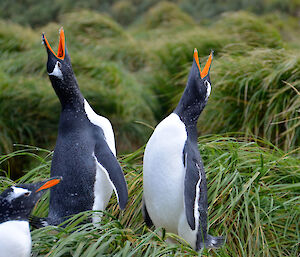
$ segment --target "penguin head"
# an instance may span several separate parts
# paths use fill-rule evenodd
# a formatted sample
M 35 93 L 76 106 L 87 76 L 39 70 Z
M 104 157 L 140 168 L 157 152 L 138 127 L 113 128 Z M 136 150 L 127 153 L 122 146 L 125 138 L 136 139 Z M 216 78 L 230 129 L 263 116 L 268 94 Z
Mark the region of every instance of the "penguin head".
M 211 85 L 209 72 L 213 56 L 213 52 L 211 52 L 206 64 L 201 71 L 198 55 L 197 49 L 194 49 L 193 62 L 189 75 L 186 87 L 180 100 L 177 106 L 174 111 L 183 120 L 186 125 L 190 124 L 194 125 L 197 121 L 199 116 L 205 107 L 211 92 Z
M 54 88 L 66 86 L 71 84 L 76 81 L 73 71 L 70 58 L 67 49 L 65 39 L 65 35 L 62 27 L 59 32 L 60 36 L 59 38 L 59 42 L 57 54 L 53 51 L 44 33 L 42 35 L 42 41 L 46 49 L 48 54 L 47 69 L 48 74 Z
M 12 220 L 27 220 L 32 210 L 37 202 L 43 194 L 45 190 L 59 183 L 63 179 L 60 177 L 53 177 L 49 179 L 44 181 L 31 184 L 22 184 L 10 187 L 3 192 L 0 196 L 0 223 L 5 221 Z
M 193 89 L 193 93 L 197 95 L 197 99 L 201 102 L 206 104 L 211 92 L 211 86 L 210 77 L 209 73 L 213 56 L 213 52 L 211 52 L 207 61 L 203 69 L 201 71 L 200 65 L 197 48 L 196 50 L 196 47 L 194 50 L 192 67 L 189 76 L 188 81 L 188 85 L 191 85 Z

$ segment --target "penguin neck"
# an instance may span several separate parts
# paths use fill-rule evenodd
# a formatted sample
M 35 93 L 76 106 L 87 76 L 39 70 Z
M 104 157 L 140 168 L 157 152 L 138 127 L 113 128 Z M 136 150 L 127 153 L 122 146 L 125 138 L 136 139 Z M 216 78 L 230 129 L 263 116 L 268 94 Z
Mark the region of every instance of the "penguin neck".
M 28 221 L 28 220 L 25 216 L 21 216 L 16 214 L 17 215 L 15 215 L 8 217 L 1 217 L 0 220 L 0 224 L 5 222 L 12 221 Z
M 60 101 L 62 108 L 62 110 L 69 109 L 67 110 L 82 111 L 84 110 L 84 98 L 82 94 L 81 93 L 76 80 L 71 83 L 69 83 L 66 85 L 60 81 L 56 81 L 56 83 L 52 83 L 54 89 Z
M 193 88 L 189 87 L 187 87 L 184 92 L 177 106 L 174 111 L 180 118 L 183 123 L 184 123 L 189 137 L 193 142 L 197 142 L 197 123 L 198 119 L 206 104 L 206 101 L 200 100 L 201 99 L 198 91 Z
M 8 203 L 10 202 L 5 201 L 1 203 L 0 211 L 1 209 L 0 218 L 0 224 L 1 224 L 8 221 L 17 221 L 15 220 L 22 221 L 28 221 L 28 219 L 23 211 L 18 210 L 14 210 L 12 206 Z

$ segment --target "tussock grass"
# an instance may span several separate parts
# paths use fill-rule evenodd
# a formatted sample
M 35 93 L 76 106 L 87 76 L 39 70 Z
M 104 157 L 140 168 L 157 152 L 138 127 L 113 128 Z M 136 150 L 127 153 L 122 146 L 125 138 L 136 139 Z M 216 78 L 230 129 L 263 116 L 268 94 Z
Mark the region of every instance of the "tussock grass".
M 299 112 L 300 108 L 299 82 L 300 76 L 300 57 L 297 53 L 280 50 L 258 49 L 248 53 L 248 56 L 241 56 L 223 55 L 214 66 L 214 80 L 212 98 L 208 104 L 205 113 L 201 118 L 201 127 L 203 130 L 216 132 L 233 131 L 244 131 L 250 134 L 258 135 L 267 139 L 286 150 L 292 149 L 299 146 L 300 126 Z
M 143 18 L 144 20 L 144 24 L 146 29 L 151 29 L 168 27 L 176 27 L 178 30 L 178 27 L 182 27 L 195 26 L 196 24 L 194 20 L 186 13 L 182 11 L 181 10 L 176 4 L 170 2 L 164 1 L 158 3 L 158 4 L 151 8 Z
M 31 29 L 27 27 L 23 27 L 14 23 L 2 20 L 0 20 L 0 53 L 2 54 L 5 52 L 20 52 L 29 49 L 33 45 L 34 39 L 36 35 L 34 31 Z
M 287 24 L 281 26 L 276 19 L 261 17 L 244 12 L 229 13 L 213 21 L 197 23 L 174 4 L 163 1 L 150 9 L 148 13 L 132 26 L 125 28 L 106 15 L 87 10 L 73 11 L 68 14 L 61 14 L 56 23 L 50 23 L 44 27 L 33 30 L 2 22 L 0 28 L 1 51 L 0 64 L 1 75 L 0 88 L 1 120 L 3 131 L 1 135 L 0 153 L 9 153 L 12 149 L 12 143 L 30 144 L 53 148 L 59 112 L 59 104 L 45 72 L 46 54 L 40 43 L 39 33 L 45 32 L 53 48 L 57 49 L 58 39 L 58 29 L 63 25 L 65 29 L 68 49 L 71 56 L 74 69 L 83 93 L 98 113 L 108 117 L 112 121 L 117 137 L 118 150 L 124 153 L 137 148 L 145 143 L 151 131 L 147 126 L 153 127 L 175 107 L 185 86 L 194 48 L 198 48 L 203 64 L 211 50 L 215 52 L 211 73 L 213 91 L 201 123 L 201 131 L 208 133 L 217 133 L 229 131 L 240 131 L 264 137 L 284 149 L 291 149 L 299 146 L 298 97 L 288 84 L 299 90 L 298 81 L 298 55 L 291 52 L 297 42 L 290 43 L 281 36 L 279 30 L 287 31 Z M 293 25 L 290 29 L 297 32 L 297 26 Z M 14 113 L 15 117 L 10 117 L 9 113 Z M 11 35 L 13 30 L 19 32 Z
M 286 153 L 266 141 L 256 138 L 246 138 L 241 135 L 228 136 L 216 135 L 199 137 L 199 148 L 203 158 L 206 169 L 208 183 L 209 219 L 209 230 L 212 235 L 226 235 L 226 245 L 218 250 L 203 250 L 198 256 L 297 256 L 299 249 L 299 225 L 300 217 L 299 213 L 300 161 L 293 153 Z M 33 256 L 97 256 L 101 255 L 132 256 L 193 256 L 198 255 L 178 237 L 160 230 L 147 229 L 144 225 L 141 214 L 142 180 L 142 167 L 143 147 L 137 151 L 120 158 L 121 164 L 125 172 L 129 191 L 129 202 L 125 211 L 120 213 L 114 195 L 99 227 L 84 223 L 79 224 L 86 217 L 95 213 L 87 212 L 71 217 L 72 223 L 63 228 L 48 227 L 32 231 L 33 245 Z M 27 173 L 25 177 L 18 180 L 23 182 L 38 180 L 47 176 L 49 168 L 49 158 L 40 159 L 40 165 Z M 33 213 L 39 215 L 46 215 L 48 202 L 44 198 Z M 36 158 L 36 151 L 33 147 L 10 155 L 23 154 L 30 154 L 32 158 Z M 1 187 L 2 190 L 13 182 L 7 177 L 0 177 L 4 183 Z M 163 240 L 168 237 L 174 238 L 179 244 L 168 244 Z M 8 159 L 8 155 L 0 157 L 0 160 Z
M 13 146 L 15 143 L 30 144 L 38 142 L 42 145 L 47 142 L 55 140 L 55 134 L 52 132 L 57 130 L 58 116 L 60 111 L 60 107 L 56 98 L 46 80 L 40 79 L 40 81 L 36 81 L 33 77 L 25 77 L 16 75 L 12 77 L 5 73 L 0 72 L 0 77 L 1 81 L 0 86 L 0 125 L 1 129 L 0 138 L 0 153 L 10 153 L 14 150 Z M 27 162 L 23 160 L 18 161 L 14 158 L 15 162 L 10 160 L 11 169 L 15 174 L 20 172 Z
M 281 36 L 278 30 L 270 24 L 266 23 L 264 19 L 252 14 L 246 12 L 240 11 L 241 12 L 225 13 L 221 18 L 215 25 L 223 33 L 230 35 L 230 37 L 236 38 L 236 41 L 245 43 L 247 45 L 253 47 L 260 47 L 262 46 L 272 48 L 282 48 L 283 45 Z
M 122 27 L 111 18 L 107 15 L 91 11 L 86 10 L 82 10 L 64 15 L 61 16 L 60 21 L 70 34 L 70 38 L 76 38 L 76 40 L 83 44 L 88 44 L 95 43 L 95 40 L 101 40 L 115 38 L 126 40 L 128 36 Z
M 107 12 L 124 25 L 136 22 L 142 16 L 152 7 L 159 3 L 159 0 L 146 0 L 142 1 L 132 0 L 116 0 L 112 1 L 106 0 L 99 1 L 91 0 L 78 0 L 75 2 L 71 0 L 57 1 L 49 3 L 47 0 L 31 0 L 30 3 L 24 2 L 12 2 L 9 0 L 2 0 L 2 5 L 0 9 L 0 16 L 5 19 L 10 19 L 21 24 L 29 24 L 36 27 L 57 19 L 58 16 L 66 12 L 84 8 L 101 12 Z M 280 12 L 292 16 L 297 17 L 300 5 L 299 0 L 274 0 L 262 1 L 256 0 L 250 1 L 228 0 L 224 3 L 223 1 L 188 0 L 184 1 L 180 0 L 172 0 L 171 2 L 179 6 L 196 20 L 202 20 L 210 18 L 214 18 L 224 12 L 243 10 L 251 11 L 257 14 Z

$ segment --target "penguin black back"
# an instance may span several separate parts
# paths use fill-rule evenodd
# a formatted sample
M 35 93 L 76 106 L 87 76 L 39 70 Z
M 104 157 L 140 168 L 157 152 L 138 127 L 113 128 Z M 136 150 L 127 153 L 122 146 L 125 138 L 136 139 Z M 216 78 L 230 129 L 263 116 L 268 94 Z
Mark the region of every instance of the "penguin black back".
M 58 135 L 52 161 L 51 171 L 51 175 L 55 176 L 59 175 L 65 178 L 60 187 L 52 189 L 50 195 L 50 203 L 48 223 L 56 225 L 62 222 L 69 216 L 87 210 L 103 210 L 107 204 L 113 189 L 114 189 L 119 201 L 119 205 L 123 209 L 127 202 L 128 195 L 126 182 L 121 168 L 115 156 L 115 147 L 113 131 L 110 123 L 106 118 L 99 116 L 95 113 L 84 98 L 79 89 L 78 84 L 72 69 L 71 61 L 66 46 L 64 32 L 61 28 L 59 45 L 57 54 L 52 50 L 44 34 L 43 41 L 48 52 L 47 70 L 51 83 L 60 101 L 62 107 L 61 112 L 58 131 Z

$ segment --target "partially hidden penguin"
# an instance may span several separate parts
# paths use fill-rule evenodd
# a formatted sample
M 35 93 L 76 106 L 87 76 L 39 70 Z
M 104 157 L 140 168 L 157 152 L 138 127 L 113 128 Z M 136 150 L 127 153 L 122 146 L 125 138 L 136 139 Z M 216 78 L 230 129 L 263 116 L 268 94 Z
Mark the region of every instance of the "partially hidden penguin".
M 61 181 L 61 177 L 53 177 L 44 181 L 31 184 L 20 184 L 9 188 L 0 194 L 0 257 L 29 257 L 31 254 L 31 237 L 29 225 L 29 217 L 32 210 L 40 198 L 47 189 L 53 187 Z
M 58 130 L 58 135 L 51 165 L 51 176 L 62 176 L 64 179 L 59 187 L 54 188 L 50 190 L 50 198 L 49 213 L 46 223 L 53 225 L 57 225 L 63 222 L 71 215 L 84 211 L 90 210 L 103 211 L 107 206 L 113 191 L 115 192 L 120 209 L 124 209 L 128 199 L 128 193 L 126 181 L 121 167 L 116 157 L 116 152 L 114 134 L 110 121 L 106 118 L 96 114 L 81 93 L 72 68 L 71 62 L 66 45 L 64 30 L 61 27 L 57 55 L 52 49 L 45 35 L 42 35 L 43 42 L 48 54 L 47 69 L 48 74 L 53 87 L 61 103 L 61 111 Z M 101 215 L 93 215 L 93 222 L 96 223 L 101 220 Z
M 183 94 L 176 108 L 171 114 L 158 124 L 148 142 L 145 149 L 143 163 L 143 184 L 144 190 L 142 211 L 145 221 L 148 226 L 162 227 L 168 232 L 174 233 L 180 236 L 184 239 L 197 251 L 203 248 L 219 248 L 224 242 L 223 237 L 215 237 L 208 234 L 207 227 L 207 211 L 208 207 L 207 198 L 207 185 L 204 167 L 198 148 L 197 141 L 197 122 L 200 115 L 207 103 L 211 90 L 211 85 L 209 72 L 213 56 L 213 53 L 211 53 L 205 66 L 201 72 L 197 50 L 195 48 L 192 67 L 190 71 L 187 84 Z

